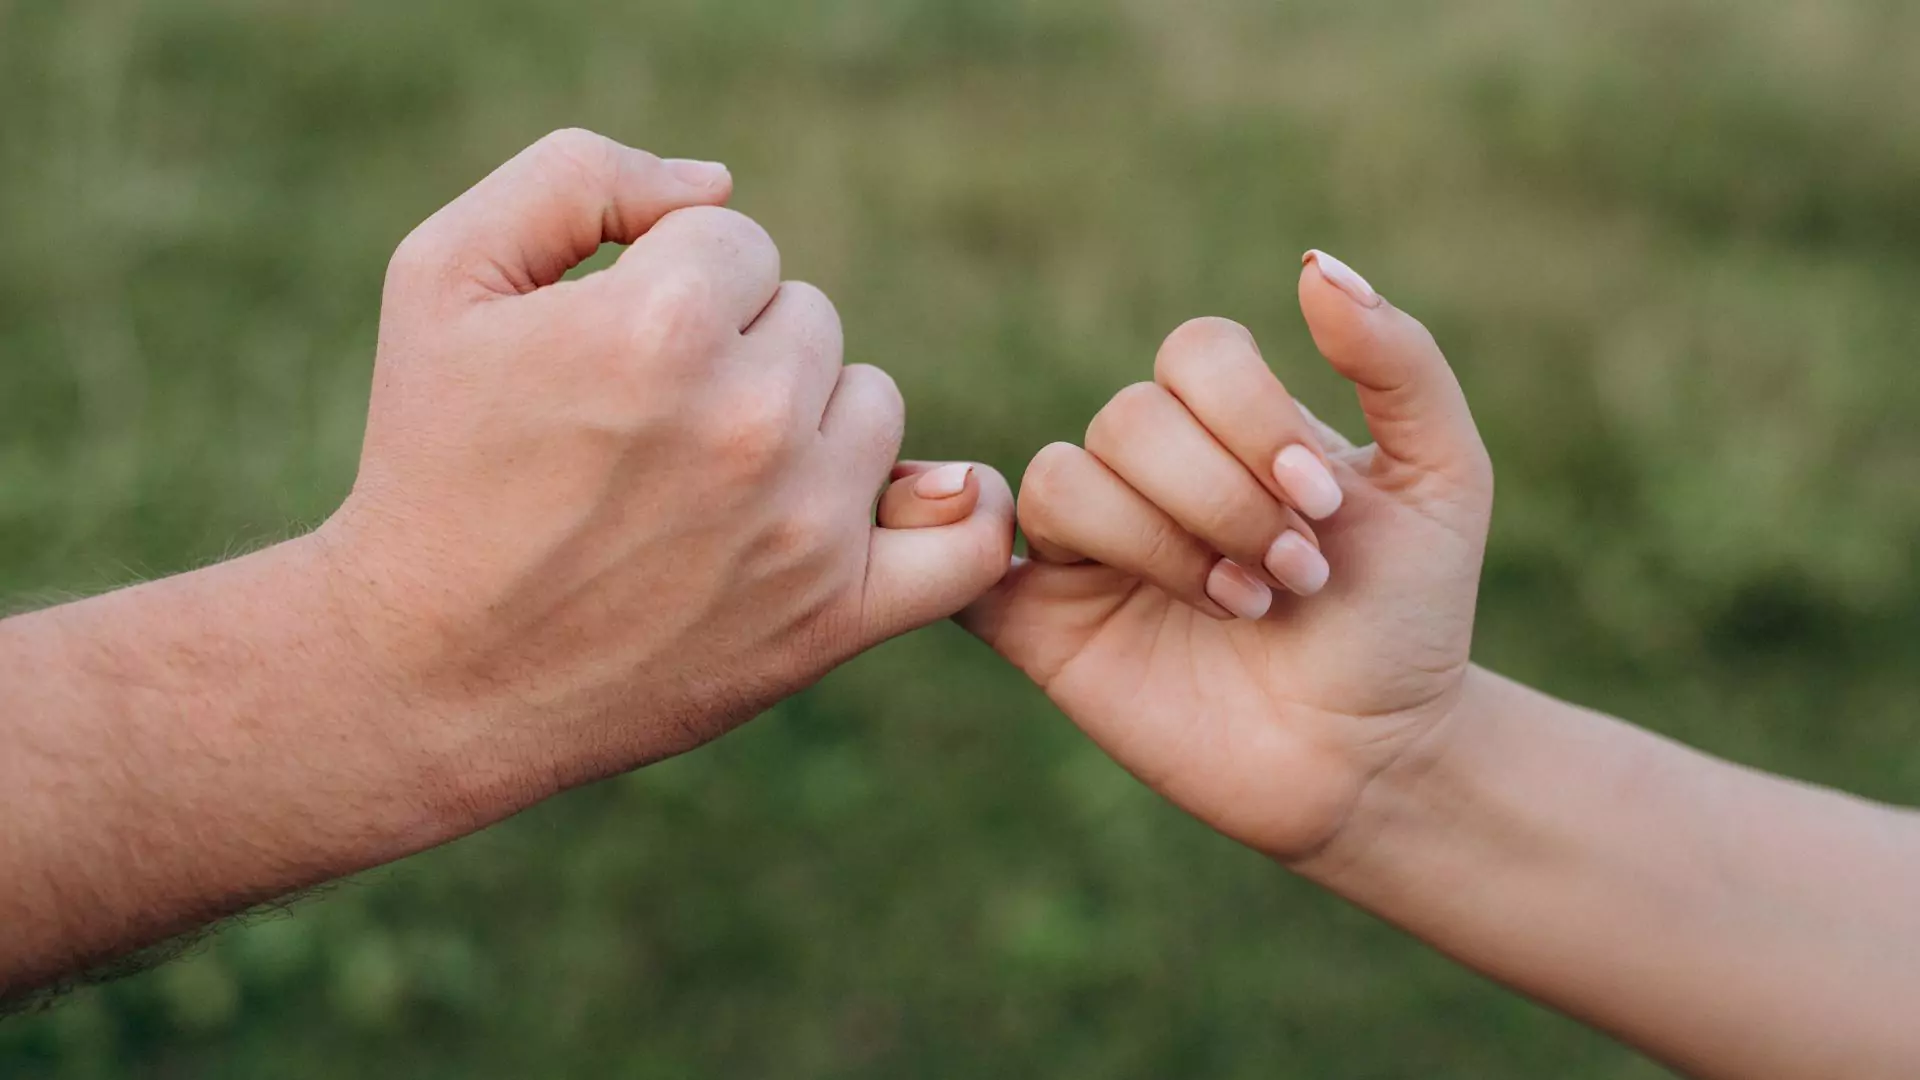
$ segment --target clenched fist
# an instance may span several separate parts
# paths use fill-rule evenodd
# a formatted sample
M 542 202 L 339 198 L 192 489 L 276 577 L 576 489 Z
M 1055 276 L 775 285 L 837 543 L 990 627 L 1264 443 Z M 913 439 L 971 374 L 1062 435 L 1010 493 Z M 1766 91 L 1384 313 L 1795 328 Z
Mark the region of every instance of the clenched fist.
M 920 488 L 964 501 L 969 514 L 894 512 L 928 528 L 876 528 L 875 501 L 892 474 L 903 431 L 903 403 L 891 379 L 876 367 L 842 364 L 841 323 L 818 288 L 781 279 L 779 250 L 754 220 L 722 207 L 732 183 L 720 165 L 661 159 L 582 131 L 546 137 L 422 225 L 399 247 L 388 276 L 362 469 L 349 500 L 319 533 L 345 611 L 382 677 L 411 704 L 453 725 L 453 750 L 496 772 L 511 804 L 685 750 L 718 735 L 880 640 L 952 614 L 995 581 L 1009 563 L 1011 497 L 989 469 L 950 469 Z M 561 277 L 605 242 L 630 245 L 611 268 L 573 281 Z
M 891 379 L 871 366 L 842 367 L 838 316 L 817 288 L 780 281 L 779 252 L 758 224 L 724 208 L 732 180 L 720 165 L 664 160 L 573 130 L 541 140 L 421 226 L 399 248 L 388 275 L 363 461 L 352 495 L 320 529 L 234 560 L 0 622 L 0 1005 L 36 987 L 268 899 L 404 856 L 487 825 L 561 789 L 685 750 L 724 731 L 878 641 L 955 612 L 1004 574 L 1012 541 L 1012 496 L 997 473 L 964 463 L 896 463 L 904 409 Z M 567 282 L 562 277 L 606 242 L 630 245 L 612 269 Z

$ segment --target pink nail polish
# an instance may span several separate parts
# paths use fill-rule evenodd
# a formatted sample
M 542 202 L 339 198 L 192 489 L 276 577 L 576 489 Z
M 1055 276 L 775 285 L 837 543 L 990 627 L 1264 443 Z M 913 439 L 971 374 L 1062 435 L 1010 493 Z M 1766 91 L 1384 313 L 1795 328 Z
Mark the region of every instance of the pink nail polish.
M 1264 565 L 1270 574 L 1290 590 L 1300 596 L 1311 596 L 1322 590 L 1330 579 L 1330 567 L 1325 557 L 1313 544 L 1297 531 L 1290 529 L 1281 534 L 1270 548 L 1264 560 Z
M 920 475 L 912 488 L 916 496 L 931 500 L 951 498 L 963 493 L 974 467 L 969 463 L 954 463 L 941 466 Z
M 1316 249 L 1307 251 L 1303 257 L 1303 264 L 1315 265 L 1325 280 L 1341 290 L 1362 307 L 1373 308 L 1380 306 L 1381 298 L 1364 277 L 1340 260 Z
M 1271 607 L 1272 593 L 1268 587 L 1232 561 L 1223 559 L 1214 566 L 1207 583 L 1207 595 L 1223 608 L 1239 618 L 1251 621 L 1262 619 Z
M 1343 492 L 1327 466 L 1314 452 L 1303 445 L 1296 444 L 1284 448 L 1277 456 L 1273 466 L 1275 479 L 1295 507 L 1309 519 L 1319 520 L 1329 517 L 1339 509 L 1343 501 Z

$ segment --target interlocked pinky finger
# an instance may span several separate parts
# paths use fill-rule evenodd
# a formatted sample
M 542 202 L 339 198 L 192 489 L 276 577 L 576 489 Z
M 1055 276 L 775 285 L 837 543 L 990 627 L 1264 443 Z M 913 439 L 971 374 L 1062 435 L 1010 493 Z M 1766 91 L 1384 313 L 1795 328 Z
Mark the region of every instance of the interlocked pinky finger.
M 964 521 L 978 504 L 981 488 L 971 463 L 900 462 L 893 469 L 891 482 L 881 497 L 876 516 L 877 525 L 885 529 L 908 529 L 941 527 Z

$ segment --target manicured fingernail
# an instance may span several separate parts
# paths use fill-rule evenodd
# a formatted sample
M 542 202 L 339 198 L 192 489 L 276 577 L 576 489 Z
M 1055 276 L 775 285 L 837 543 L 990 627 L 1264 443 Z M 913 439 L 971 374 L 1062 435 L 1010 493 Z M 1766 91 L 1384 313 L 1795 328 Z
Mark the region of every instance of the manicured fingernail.
M 668 159 L 664 163 L 669 172 L 682 182 L 694 187 L 709 188 L 720 186 L 730 177 L 728 167 L 721 163 L 684 159 Z
M 1315 264 L 1324 279 L 1347 294 L 1357 303 L 1366 308 L 1378 307 L 1382 300 L 1365 278 L 1337 258 L 1316 249 L 1307 251 L 1303 257 L 1303 264 Z
M 1319 592 L 1326 584 L 1330 576 L 1330 567 L 1324 556 L 1313 544 L 1297 531 L 1288 529 L 1270 547 L 1263 563 L 1273 578 L 1298 595 L 1310 596 Z
M 1268 586 L 1251 576 L 1246 570 L 1229 560 L 1223 559 L 1213 567 L 1207 583 L 1207 594 L 1224 609 L 1242 619 L 1257 620 L 1265 616 L 1272 604 L 1272 593 Z
M 1277 455 L 1273 467 L 1275 479 L 1295 507 L 1308 518 L 1318 520 L 1329 517 L 1339 509 L 1343 500 L 1343 492 L 1324 462 L 1306 446 L 1295 444 L 1285 448 Z
M 941 466 L 924 473 L 916 480 L 913 490 L 916 495 L 924 499 L 935 500 L 955 497 L 963 492 L 973 469 L 971 464 L 955 463 Z

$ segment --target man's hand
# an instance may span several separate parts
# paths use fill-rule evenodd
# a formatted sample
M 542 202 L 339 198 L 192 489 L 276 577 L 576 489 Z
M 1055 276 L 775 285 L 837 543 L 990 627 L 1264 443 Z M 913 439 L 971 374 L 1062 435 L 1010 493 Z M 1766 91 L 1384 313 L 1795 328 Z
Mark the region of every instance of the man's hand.
M 842 367 L 839 319 L 818 289 L 780 281 L 778 251 L 759 225 L 720 206 L 732 184 L 721 166 L 659 159 L 581 131 L 545 138 L 424 224 L 400 246 L 388 278 L 363 466 L 348 502 L 315 533 L 224 564 L 0 622 L 0 999 L 283 893 L 400 857 L 490 823 L 560 789 L 673 754 L 716 736 L 877 641 L 954 613 L 1005 572 L 1012 540 L 1012 499 L 1002 478 L 981 466 L 895 465 L 904 412 L 892 380 L 872 366 Z M 561 278 L 606 241 L 631 245 L 613 268 L 573 281 Z
M 780 280 L 780 252 L 753 220 L 721 207 L 731 183 L 720 166 L 666 161 L 577 130 L 547 137 L 423 225 L 400 246 L 389 274 L 364 462 L 352 498 L 320 532 L 344 583 L 344 606 L 394 684 L 449 723 L 486 724 L 508 784 L 533 783 L 532 796 L 682 751 L 719 734 L 875 643 L 953 613 L 998 579 L 1008 562 L 1011 499 L 998 475 L 977 469 L 987 487 L 980 511 L 950 527 L 905 531 L 874 527 L 872 510 L 901 445 L 904 406 L 891 378 L 873 366 L 842 366 L 841 324 L 829 300 L 814 286 Z M 631 244 L 612 268 L 576 281 L 558 279 L 603 242 Z

